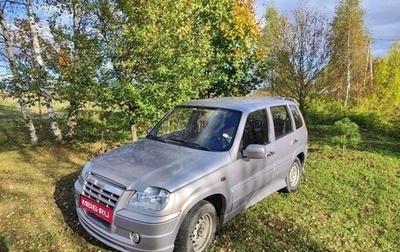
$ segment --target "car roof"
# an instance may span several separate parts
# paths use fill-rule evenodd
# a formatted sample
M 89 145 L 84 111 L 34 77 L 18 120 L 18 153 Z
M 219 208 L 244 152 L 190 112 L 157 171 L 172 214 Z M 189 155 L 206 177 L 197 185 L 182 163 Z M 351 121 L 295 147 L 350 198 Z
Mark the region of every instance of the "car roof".
M 248 112 L 267 107 L 268 106 L 273 106 L 285 104 L 291 104 L 295 105 L 297 104 L 295 100 L 290 98 L 282 97 L 261 97 L 255 96 L 253 97 L 225 97 L 205 99 L 193 100 L 182 104 L 181 106 L 211 107 L 212 108 L 222 108 L 236 110 L 244 112 Z

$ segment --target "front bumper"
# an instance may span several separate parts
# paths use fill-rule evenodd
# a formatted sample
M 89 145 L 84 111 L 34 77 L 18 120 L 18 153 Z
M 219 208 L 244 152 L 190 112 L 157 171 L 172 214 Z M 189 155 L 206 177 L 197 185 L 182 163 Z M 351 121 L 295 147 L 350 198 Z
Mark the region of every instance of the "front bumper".
M 156 217 L 143 216 L 140 214 L 125 209 L 117 210 L 114 214 L 113 222 L 108 224 L 101 220 L 97 217 L 83 209 L 79 207 L 78 202 L 76 208 L 79 221 L 86 231 L 101 242 L 111 247 L 120 251 L 139 252 L 149 251 L 160 252 L 168 252 L 173 251 L 175 238 L 179 230 L 179 214 L 169 216 L 160 218 Z M 82 186 L 77 180 L 75 183 L 75 198 L 78 199 Z M 133 242 L 131 238 L 131 232 L 136 232 L 140 234 L 140 241 L 137 243 Z M 140 221 L 138 220 L 146 220 L 146 222 Z

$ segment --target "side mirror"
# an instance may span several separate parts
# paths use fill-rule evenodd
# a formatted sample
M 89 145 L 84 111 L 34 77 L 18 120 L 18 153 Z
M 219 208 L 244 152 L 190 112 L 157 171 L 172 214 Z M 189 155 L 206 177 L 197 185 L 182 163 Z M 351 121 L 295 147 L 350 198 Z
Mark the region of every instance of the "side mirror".
M 256 144 L 249 144 L 243 152 L 243 156 L 249 159 L 262 159 L 266 157 L 266 153 L 265 146 Z

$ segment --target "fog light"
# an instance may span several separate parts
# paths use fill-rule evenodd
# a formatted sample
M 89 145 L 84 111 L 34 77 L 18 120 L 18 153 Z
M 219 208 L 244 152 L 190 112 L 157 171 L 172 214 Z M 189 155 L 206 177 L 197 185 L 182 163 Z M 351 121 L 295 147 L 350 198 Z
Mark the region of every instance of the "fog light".
M 139 243 L 140 239 L 140 235 L 136 232 L 131 232 L 130 235 L 131 240 L 136 243 Z

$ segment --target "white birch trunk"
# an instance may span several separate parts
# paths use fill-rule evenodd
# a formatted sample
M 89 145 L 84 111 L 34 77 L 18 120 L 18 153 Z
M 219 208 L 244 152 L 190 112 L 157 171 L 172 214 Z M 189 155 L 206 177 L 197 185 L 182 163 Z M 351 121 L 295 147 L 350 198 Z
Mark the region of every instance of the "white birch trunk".
M 347 43 L 347 56 L 346 60 L 347 68 L 347 73 L 346 88 L 346 92 L 345 96 L 344 107 L 347 108 L 349 99 L 350 92 L 351 86 L 351 67 L 350 50 L 350 30 L 348 30 Z
M 54 109 L 51 93 L 48 80 L 47 81 L 47 77 L 44 81 L 44 87 L 42 91 L 44 99 L 48 114 L 48 118 L 50 123 L 50 127 L 56 140 L 62 140 L 62 135 L 58 125 L 56 121 L 56 115 Z M 33 12 L 32 1 L 30 0 L 26 1 L 27 5 L 28 19 L 30 27 L 31 35 L 33 46 L 33 50 L 36 61 L 42 71 L 45 69 L 43 58 L 41 56 L 40 51 L 40 47 L 37 30 Z
M 16 75 L 15 77 L 16 69 L 16 59 L 12 48 L 9 31 L 8 30 L 8 26 L 2 9 L 0 9 L 0 25 L 2 29 L 2 33 L 5 43 L 6 50 L 10 67 L 13 77 L 13 83 L 16 87 L 20 85 L 15 81 Z M 28 111 L 27 103 L 22 94 L 19 94 L 18 101 L 20 106 L 24 121 L 29 131 L 30 135 L 30 139 L 31 145 L 35 146 L 38 142 L 38 138 L 37 136 L 35 127 L 31 118 Z
M 369 51 L 370 46 L 370 42 L 369 40 L 366 54 L 365 69 L 363 81 L 363 86 L 361 87 L 365 90 L 366 89 L 366 85 L 368 76 L 368 72 L 370 57 L 370 49 Z
M 372 64 L 373 60 L 373 56 L 371 50 L 371 41 L 369 38 L 368 44 L 366 60 L 365 75 L 363 84 L 363 88 L 367 89 L 366 88 L 367 80 L 369 77 L 370 85 L 371 86 L 373 86 L 373 68 Z
M 31 145 L 36 146 L 38 142 L 38 138 L 36 133 L 36 129 L 29 114 L 25 99 L 24 99 L 21 97 L 18 98 L 18 99 L 22 114 L 26 125 L 29 131 L 30 137 Z
M 373 61 L 372 48 L 371 50 L 372 44 L 371 46 L 371 41 L 369 41 L 369 49 L 370 59 L 369 57 L 370 61 L 369 59 L 370 69 L 370 85 L 373 86 Z
M 69 141 L 73 139 L 76 133 L 77 124 L 78 118 L 77 119 L 78 113 L 78 106 L 77 102 L 72 102 L 70 101 L 69 111 L 67 121 L 67 128 L 65 136 L 65 140 Z M 74 0 L 73 3 L 73 29 L 74 33 L 73 46 L 73 63 L 74 65 L 77 59 L 77 53 L 76 38 L 79 34 L 79 27 L 80 5 L 80 0 Z

